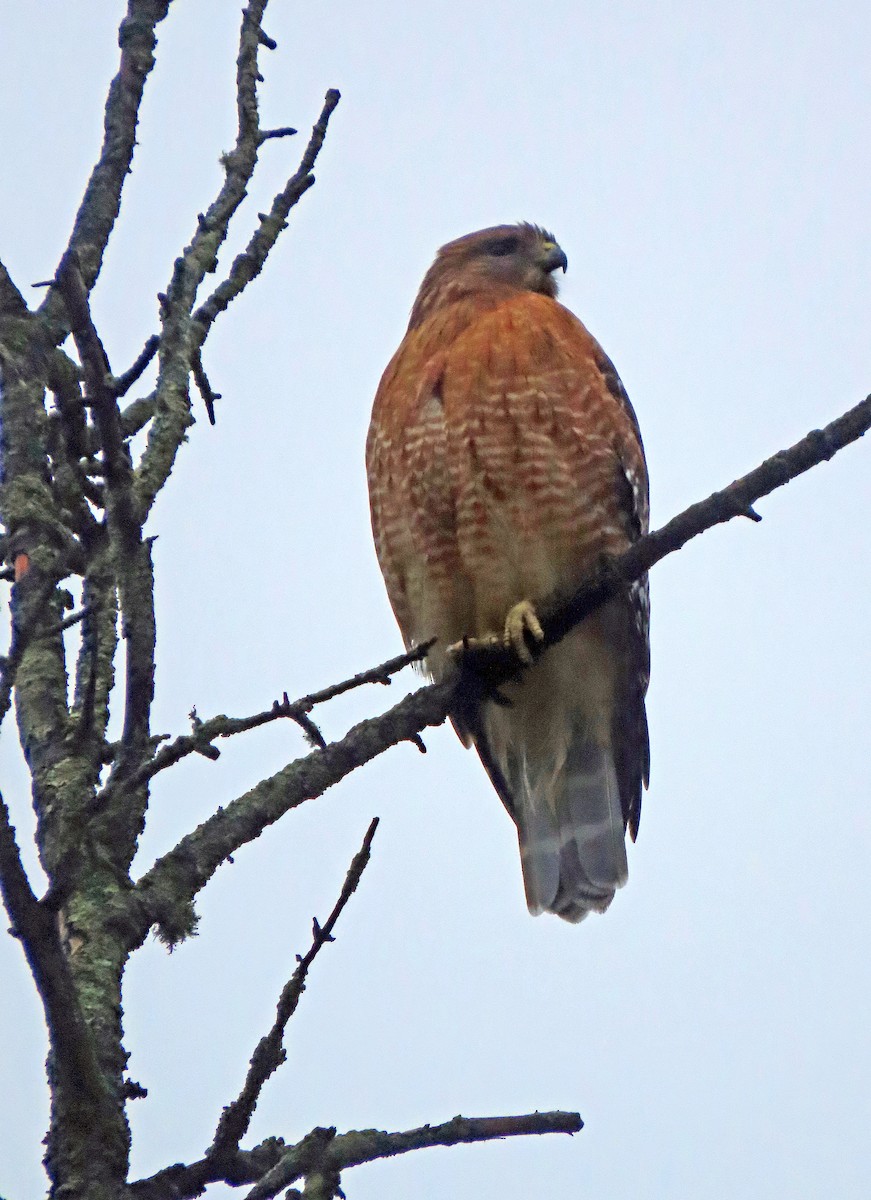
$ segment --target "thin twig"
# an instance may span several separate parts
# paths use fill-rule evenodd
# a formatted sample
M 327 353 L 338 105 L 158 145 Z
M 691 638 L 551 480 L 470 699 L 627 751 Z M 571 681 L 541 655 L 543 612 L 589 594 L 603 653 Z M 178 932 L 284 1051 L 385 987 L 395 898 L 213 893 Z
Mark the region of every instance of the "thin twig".
M 140 378 L 156 355 L 160 344 L 160 336 L 155 334 L 148 338 L 142 350 L 130 368 L 121 375 L 114 378 L 109 385 L 116 398 L 123 397 Z
M 197 348 L 192 358 L 192 371 L 195 382 L 204 402 L 209 422 L 214 427 L 216 422 L 214 403 L 221 398 L 221 394 L 216 392 L 212 388 L 203 364 L 201 350 Z
M 197 720 L 192 734 L 181 736 L 159 750 L 152 760 L 143 766 L 128 783 L 139 785 L 193 753 L 204 754 L 208 757 L 218 758 L 218 751 L 213 755 L 207 754 L 207 750 L 217 738 L 225 738 L 249 731 L 280 719 L 290 719 L 300 724 L 309 739 L 321 749 L 325 749 L 326 745 L 316 725 L 306 718 L 313 708 L 351 690 L 373 683 L 389 685 L 392 676 L 407 666 L 422 661 L 434 643 L 430 640 L 405 653 L 338 683 L 291 701 L 285 693 L 281 701 L 275 701 L 269 709 L 245 718 L 235 718 L 219 715 L 204 721 Z
M 73 627 L 82 621 L 94 611 L 94 605 L 86 605 L 77 611 L 66 617 L 53 626 L 46 629 L 42 635 L 44 637 L 53 636 L 68 629 Z
M 318 795 L 390 747 L 413 738 L 426 727 L 441 724 L 462 699 L 471 682 L 465 670 L 449 680 L 420 689 L 380 716 L 359 722 L 344 738 L 285 767 L 213 815 L 154 864 L 124 901 L 124 911 L 116 913 L 133 946 L 141 944 L 150 927 L 181 902 L 190 902 L 222 862 L 293 808 Z M 552 645 L 591 612 L 693 537 L 736 516 L 745 516 L 749 507 L 785 483 L 827 459 L 871 428 L 871 396 L 821 430 L 814 430 L 788 450 L 780 452 L 725 489 L 690 507 L 663 527 L 636 542 L 630 550 L 599 567 L 574 595 L 558 606 L 541 611 L 546 645 Z M 486 674 L 491 684 L 516 676 L 520 666 L 515 657 L 498 650 L 475 655 L 474 670 Z
M 198 344 L 202 346 L 214 321 L 261 271 L 278 237 L 285 227 L 289 211 L 315 182 L 311 172 L 323 144 L 330 118 L 341 97 L 337 89 L 329 89 L 322 110 L 296 172 L 289 178 L 284 188 L 275 198 L 269 214 L 261 214 L 260 223 L 244 251 L 236 257 L 226 278 L 193 314 Z
M 225 178 L 214 201 L 200 217 L 190 243 L 176 260 L 170 284 L 161 299 L 162 328 L 155 412 L 146 447 L 137 469 L 136 490 L 139 512 L 145 516 L 171 472 L 176 456 L 193 419 L 188 386 L 195 352 L 204 343 L 191 314 L 205 275 L 217 269 L 218 253 L 225 240 L 233 217 L 246 195 L 256 167 L 261 140 L 259 124 L 257 86 L 261 79 L 257 54 L 264 43 L 261 24 L 268 0 L 249 0 L 242 13 L 237 62 L 237 136 L 234 148 L 222 157 Z
M 298 964 L 292 976 L 283 989 L 278 1003 L 276 1019 L 270 1031 L 261 1039 L 252 1056 L 245 1083 L 238 1097 L 224 1109 L 216 1130 L 213 1142 L 205 1157 L 219 1160 L 229 1152 L 235 1151 L 248 1129 L 263 1087 L 268 1079 L 286 1060 L 283 1038 L 287 1024 L 297 1008 L 305 987 L 309 970 L 322 947 L 334 939 L 332 934 L 341 913 L 355 891 L 370 858 L 371 846 L 379 821 L 377 817 L 371 821 L 360 849 L 351 862 L 340 894 L 326 922 L 321 926 L 315 918 L 313 923 L 311 947 L 303 957 L 298 956 Z
M 269 140 L 286 138 L 297 134 L 298 130 L 292 127 L 278 127 L 267 130 L 262 130 L 259 135 L 261 143 Z

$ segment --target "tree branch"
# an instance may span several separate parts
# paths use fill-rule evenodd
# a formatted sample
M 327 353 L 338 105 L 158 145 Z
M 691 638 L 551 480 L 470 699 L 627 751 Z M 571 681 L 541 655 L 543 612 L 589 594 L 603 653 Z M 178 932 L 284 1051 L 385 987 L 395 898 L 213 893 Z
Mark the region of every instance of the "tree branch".
M 40 902 L 33 893 L 22 864 L 6 804 L 0 795 L 0 892 L 11 923 L 13 935 L 20 940 L 43 1004 L 52 1052 L 60 1079 L 76 1098 L 79 1118 L 95 1126 L 102 1117 L 111 1124 L 115 1118 L 102 1078 L 92 1040 L 82 1017 L 79 1002 L 58 932 L 56 914 Z
M 52 596 L 59 580 L 54 575 L 43 582 L 38 594 L 27 603 L 24 615 L 20 622 L 13 622 L 11 643 L 9 653 L 0 660 L 0 723 L 1 725 L 9 709 L 18 670 L 25 652 L 33 637 L 37 627 L 45 614 L 45 607 Z M 45 630 L 44 636 L 55 635 L 60 632 L 59 626 Z
M 338 1136 L 333 1128 L 316 1128 L 294 1145 L 287 1147 L 281 1139 L 268 1139 L 250 1151 L 238 1151 L 219 1163 L 203 1159 L 189 1165 L 177 1164 L 130 1185 L 134 1200 L 193 1200 L 209 1183 L 225 1182 L 233 1186 L 256 1184 L 245 1200 L 275 1196 L 282 1188 L 311 1173 L 324 1170 L 340 1171 L 364 1163 L 420 1149 L 501 1139 L 507 1137 L 562 1133 L 572 1135 L 584 1128 L 580 1115 L 572 1112 L 552 1111 L 514 1116 L 477 1118 L 456 1117 L 446 1123 L 393 1133 L 376 1130 L 349 1131 Z
M 263 1037 L 254 1051 L 244 1086 L 238 1097 L 225 1108 L 218 1124 L 213 1142 L 205 1159 L 219 1160 L 236 1151 L 241 1139 L 247 1132 L 263 1087 L 269 1078 L 287 1060 L 282 1038 L 288 1022 L 295 1012 L 305 988 L 309 970 L 322 947 L 333 940 L 332 933 L 341 913 L 355 891 L 369 861 L 371 846 L 379 821 L 376 816 L 370 824 L 360 849 L 351 862 L 339 897 L 324 926 L 314 920 L 312 944 L 306 954 L 298 959 L 298 966 L 282 991 L 278 1004 L 276 1019 L 269 1033 Z
M 139 527 L 132 501 L 132 465 L 121 425 L 120 414 L 108 357 L 92 320 L 87 294 L 76 252 L 67 252 L 62 258 L 56 277 L 56 285 L 62 296 L 66 307 L 70 328 L 82 366 L 86 387 L 86 401 L 95 419 L 103 455 L 103 469 L 109 493 L 108 512 L 116 534 L 128 548 L 134 546 L 139 536 Z
M 121 375 L 114 378 L 111 384 L 111 389 L 115 396 L 120 397 L 124 396 L 143 374 L 154 358 L 159 348 L 160 342 L 159 336 L 155 334 L 148 338 L 142 350 L 128 370 Z
M 141 768 L 130 782 L 135 785 L 144 782 L 193 753 L 216 759 L 220 752 L 212 745 L 216 739 L 234 736 L 280 719 L 299 720 L 311 712 L 314 707 L 349 691 L 371 683 L 389 685 L 392 676 L 407 666 L 423 660 L 433 644 L 431 640 L 402 655 L 396 656 L 375 667 L 359 673 L 348 679 L 292 701 L 288 700 L 286 693 L 281 701 L 275 701 L 269 709 L 245 718 L 232 718 L 222 714 L 205 721 L 194 720 L 194 733 L 180 736 L 157 752 L 152 761 Z
M 0 314 L 16 316 L 24 316 L 28 311 L 26 302 L 16 286 L 4 264 L 0 261 Z
M 205 214 L 201 214 L 192 240 L 176 263 L 166 295 L 160 297 L 162 326 L 156 410 L 143 457 L 136 471 L 137 506 L 143 520 L 171 471 L 186 431 L 193 421 L 189 392 L 189 382 L 196 352 L 200 350 L 213 320 L 261 269 L 284 224 L 288 211 L 314 180 L 309 170 L 324 138 L 328 114 L 326 106 L 299 169 L 273 204 L 273 214 L 264 219 L 245 252 L 234 261 L 228 278 L 205 303 L 218 306 L 206 323 L 202 317 L 202 308 L 192 317 L 192 310 L 205 275 L 216 270 L 218 252 L 226 237 L 231 219 L 244 198 L 257 163 L 258 151 L 264 139 L 260 130 L 257 97 L 259 47 L 271 44 L 262 34 L 261 23 L 268 0 L 250 0 L 243 13 L 237 62 L 237 95 L 238 129 L 235 148 L 222 159 L 226 177 L 217 197 Z M 198 373 L 201 381 L 206 377 L 199 364 Z M 339 101 L 337 92 L 331 106 Z M 220 291 L 221 302 L 214 301 Z M 306 163 L 304 177 L 299 176 Z
M 202 346 L 214 321 L 261 271 L 278 237 L 285 227 L 290 210 L 316 181 L 311 172 L 322 147 L 330 118 L 340 99 L 339 90 L 331 89 L 326 92 L 324 105 L 296 172 L 289 178 L 283 190 L 276 195 L 269 213 L 261 215 L 260 224 L 243 252 L 234 260 L 228 276 L 212 293 L 194 314 L 197 344 Z
M 85 289 L 89 294 L 98 278 L 105 250 L 119 212 L 123 185 L 129 173 L 135 147 L 139 110 L 147 77 L 153 67 L 157 25 L 166 17 L 171 0 L 129 0 L 127 14 L 119 28 L 120 62 L 118 72 L 110 86 L 104 115 L 104 137 L 100 157 L 92 172 L 77 214 L 66 253 L 77 253 L 82 266 Z M 50 292 L 38 311 L 57 346 L 63 341 L 67 331 L 61 299 L 55 292 Z
M 324 1140 L 324 1147 L 318 1160 L 311 1162 L 311 1149 L 303 1142 L 285 1152 L 278 1164 L 263 1176 L 246 1195 L 246 1200 L 269 1200 L 281 1190 L 314 1170 L 324 1174 L 341 1171 L 350 1167 L 420 1149 L 492 1140 L 508 1137 L 560 1133 L 574 1134 L 584 1127 L 579 1114 L 566 1112 L 547 1112 L 505 1117 L 469 1118 L 458 1116 L 438 1126 L 427 1125 L 403 1132 L 389 1133 L 376 1130 L 353 1131 Z
M 469 652 L 469 663 L 451 679 L 419 689 L 380 716 L 359 722 L 343 739 L 293 762 L 217 812 L 155 863 L 124 900 L 124 910 L 115 913 L 133 947 L 141 943 L 153 923 L 170 942 L 191 931 L 191 902 L 220 864 L 291 809 L 322 794 L 328 788 L 393 745 L 414 739 L 425 727 L 439 725 L 485 674 L 489 687 L 516 676 L 522 668 L 513 654 L 500 650 Z M 821 430 L 814 430 L 794 446 L 775 455 L 725 489 L 679 514 L 665 526 L 638 540 L 626 553 L 601 564 L 572 596 L 541 609 L 544 642 L 532 650 L 536 656 L 555 643 L 584 618 L 693 537 L 736 516 L 746 516 L 753 503 L 830 457 L 871 428 L 871 396 Z

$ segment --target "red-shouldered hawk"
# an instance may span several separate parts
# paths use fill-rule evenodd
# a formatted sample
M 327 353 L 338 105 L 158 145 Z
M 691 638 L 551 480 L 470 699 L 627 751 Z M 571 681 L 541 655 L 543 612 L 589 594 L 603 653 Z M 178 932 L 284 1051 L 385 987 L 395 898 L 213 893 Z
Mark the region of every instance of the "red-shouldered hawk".
M 407 646 L 437 636 L 426 667 L 437 680 L 455 668 L 449 648 L 466 636 L 482 638 L 496 631 L 528 658 L 524 638 L 541 636 L 534 608 L 556 592 L 572 589 L 603 553 L 619 554 L 648 529 L 648 479 L 637 419 L 613 365 L 580 321 L 556 300 L 555 270 L 568 262 L 552 235 L 529 223 L 484 229 L 443 246 L 422 282 L 405 337 L 380 380 L 366 448 L 375 547 L 392 606 Z M 517 826 L 528 908 L 534 914 L 549 910 L 572 922 L 606 908 L 627 878 L 625 830 L 637 835 L 642 787 L 648 785 L 649 753 L 644 699 L 649 678 L 648 595 L 646 578 L 600 609 L 501 691 L 509 706 L 485 696 L 453 719 L 465 744 L 475 746 L 492 782 Z

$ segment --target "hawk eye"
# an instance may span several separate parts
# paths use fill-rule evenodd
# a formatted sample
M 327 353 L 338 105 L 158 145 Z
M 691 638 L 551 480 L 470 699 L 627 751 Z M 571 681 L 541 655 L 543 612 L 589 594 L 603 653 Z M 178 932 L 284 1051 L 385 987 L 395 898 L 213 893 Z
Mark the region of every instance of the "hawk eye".
M 519 244 L 518 236 L 510 235 L 505 237 L 497 239 L 487 244 L 486 250 L 489 255 L 498 257 L 511 255 L 517 251 Z

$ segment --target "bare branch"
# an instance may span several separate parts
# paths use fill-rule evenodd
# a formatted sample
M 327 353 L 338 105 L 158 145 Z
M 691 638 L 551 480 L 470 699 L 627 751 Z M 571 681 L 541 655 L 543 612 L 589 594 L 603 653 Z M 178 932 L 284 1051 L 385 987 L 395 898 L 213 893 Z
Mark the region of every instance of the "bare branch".
M 237 62 L 237 137 L 234 149 L 222 157 L 225 178 L 217 197 L 205 213 L 200 215 L 193 238 L 175 264 L 171 282 L 161 301 L 162 328 L 156 411 L 144 455 L 138 467 L 136 488 L 140 512 L 144 518 L 169 475 L 186 431 L 193 421 L 189 395 L 189 377 L 194 365 L 194 354 L 204 341 L 190 315 L 205 274 L 216 270 L 218 252 L 226 238 L 231 219 L 244 198 L 255 169 L 261 141 L 256 87 L 261 78 L 258 66 L 258 52 L 264 41 L 260 25 L 268 0 L 250 0 L 243 12 Z
M 404 1132 L 388 1133 L 375 1130 L 352 1131 L 335 1138 L 330 1147 L 329 1157 L 333 1165 L 339 1170 L 418 1149 L 484 1141 L 509 1137 L 560 1133 L 572 1135 L 583 1130 L 583 1121 L 577 1112 L 551 1111 L 511 1116 L 472 1118 L 458 1116 L 438 1126 L 427 1125 Z
M 302 724 L 314 707 L 356 688 L 373 683 L 389 685 L 392 676 L 407 666 L 423 660 L 434 642 L 431 640 L 404 654 L 391 658 L 378 666 L 357 674 L 346 680 L 289 702 L 286 692 L 281 701 L 275 701 L 269 709 L 245 718 L 235 718 L 219 715 L 204 721 L 194 720 L 194 730 L 192 734 L 180 736 L 168 745 L 161 748 L 151 761 L 140 769 L 130 783 L 137 784 L 144 782 L 193 753 L 204 754 L 215 759 L 220 755 L 216 748 L 214 755 L 208 754 L 208 749 L 216 739 L 230 737 L 281 719 L 292 719 Z M 326 748 L 316 726 L 310 722 L 302 727 L 310 740 L 314 740 L 322 749 Z
M 140 398 L 133 401 L 123 409 L 120 415 L 123 434 L 127 438 L 134 436 L 153 418 L 156 410 L 156 399 L 153 395 Z
M 111 383 L 111 389 L 117 398 L 123 397 L 142 375 L 156 355 L 160 344 L 160 337 L 155 334 L 148 338 L 142 350 L 130 368 L 120 376 L 114 378 Z
M 283 190 L 275 198 L 269 214 L 262 214 L 259 225 L 244 251 L 234 260 L 227 279 L 220 284 L 194 314 L 197 343 L 202 346 L 214 321 L 260 272 L 278 237 L 285 227 L 288 214 L 301 197 L 316 182 L 311 172 L 323 144 L 330 118 L 340 99 L 339 91 L 331 88 L 326 94 L 323 108 L 297 170 L 288 180 Z
M 197 289 L 206 273 L 215 269 L 217 253 L 226 237 L 231 219 L 247 193 L 247 189 L 256 168 L 260 138 L 257 86 L 261 78 L 258 65 L 259 36 L 261 21 L 269 0 L 249 0 L 242 14 L 237 62 L 237 137 L 234 149 L 222 157 L 225 177 L 219 193 L 205 214 L 201 214 L 192 240 L 177 263 L 167 295 L 169 309 L 178 308 L 189 316 Z
M 294 128 L 290 127 L 280 127 L 260 132 L 260 139 L 261 143 L 274 139 L 280 139 L 296 135 L 298 131 Z
M 58 632 L 62 632 L 71 628 L 83 621 L 94 612 L 94 606 L 89 604 L 84 606 L 77 611 L 59 621 L 56 625 L 45 630 L 42 636 L 52 636 Z
M 108 358 L 92 320 L 87 295 L 75 252 L 66 253 L 58 269 L 57 284 L 68 310 L 70 326 L 82 364 L 86 385 L 86 400 L 95 417 L 103 454 L 103 464 L 108 494 L 107 510 L 110 533 L 114 540 L 118 589 L 125 622 L 126 660 L 126 689 L 122 749 L 112 775 L 113 781 L 126 780 L 140 768 L 149 751 L 150 710 L 154 692 L 154 660 L 155 628 L 152 563 L 149 544 L 142 540 L 141 524 L 134 505 L 132 464 L 123 431 Z M 119 864 L 129 864 L 147 800 L 143 793 L 125 814 L 129 835 L 126 845 L 120 837 L 116 843 Z M 86 707 L 82 731 L 88 730 L 90 717 Z
M 104 138 L 100 158 L 93 170 L 77 214 L 67 251 L 79 255 L 86 292 L 91 291 L 99 275 L 105 250 L 120 209 L 121 193 L 132 162 L 139 111 L 146 79 L 153 67 L 157 25 L 166 17 L 171 0 L 129 0 L 127 13 L 119 29 L 121 57 L 118 71 L 109 89 L 104 118 Z M 39 311 L 58 345 L 67 333 L 60 296 L 50 291 Z
M 314 920 L 312 944 L 306 954 L 298 959 L 298 966 L 282 991 L 278 1004 L 276 1019 L 269 1033 L 262 1038 L 254 1052 L 243 1088 L 236 1100 L 224 1109 L 206 1158 L 218 1160 L 235 1151 L 248 1129 L 263 1087 L 269 1078 L 286 1060 L 283 1038 L 287 1024 L 294 1013 L 304 991 L 309 970 L 322 947 L 333 940 L 332 932 L 344 908 L 357 888 L 370 857 L 371 846 L 379 821 L 375 817 L 370 824 L 360 849 L 351 862 L 338 900 L 324 925 Z
M 209 1183 L 222 1182 L 237 1186 L 253 1183 L 257 1186 L 249 1192 L 246 1200 L 274 1196 L 282 1188 L 315 1171 L 339 1171 L 364 1163 L 420 1149 L 500 1139 L 507 1137 L 562 1133 L 572 1135 L 584 1128 L 580 1115 L 572 1112 L 552 1111 L 514 1116 L 475 1118 L 456 1117 L 446 1123 L 393 1133 L 376 1130 L 351 1131 L 338 1135 L 333 1128 L 316 1128 L 298 1143 L 289 1147 L 279 1138 L 268 1139 L 250 1151 L 237 1151 L 218 1162 L 204 1158 L 191 1164 L 177 1164 L 130 1185 L 134 1200 L 193 1200 Z
M 579 1114 L 559 1111 L 516 1116 L 477 1118 L 456 1117 L 440 1125 L 427 1125 L 403 1132 L 389 1133 L 376 1130 L 354 1131 L 323 1140 L 324 1145 L 319 1158 L 312 1163 L 311 1147 L 304 1141 L 286 1151 L 279 1162 L 251 1188 L 244 1200 L 268 1200 L 298 1179 L 315 1171 L 325 1174 L 339 1172 L 353 1166 L 425 1148 L 493 1140 L 509 1137 L 558 1133 L 574 1134 L 584 1127 Z
M 216 423 L 215 411 L 214 407 L 215 401 L 221 398 L 221 394 L 216 392 L 212 388 L 203 364 L 201 350 L 197 349 L 194 353 L 192 360 L 192 371 L 195 382 L 204 402 L 209 422 L 213 427 Z
M 86 385 L 86 401 L 95 417 L 103 455 L 104 473 L 112 502 L 109 506 L 110 519 L 116 523 L 118 536 L 130 545 L 138 539 L 139 525 L 132 504 L 132 464 L 121 426 L 117 399 L 112 387 L 112 376 L 108 357 L 92 320 L 87 293 L 75 251 L 64 254 L 58 270 L 56 283 L 66 306 L 70 329 L 82 364 Z
M 514 656 L 499 649 L 467 655 L 472 661 L 452 679 L 417 690 L 381 716 L 359 722 L 343 739 L 292 763 L 216 813 L 154 864 L 124 901 L 125 909 L 115 914 L 133 945 L 139 945 L 154 922 L 172 939 L 173 930 L 190 929 L 190 919 L 179 922 L 178 917 L 222 862 L 293 808 L 316 796 L 390 747 L 413 739 L 426 727 L 441 724 L 486 674 L 488 687 L 515 676 L 521 668 Z M 662 559 L 708 528 L 746 514 L 753 503 L 834 454 L 871 428 L 871 396 L 822 430 L 815 430 L 789 449 L 774 455 L 747 475 L 680 514 L 662 528 L 638 540 L 626 553 L 603 563 L 573 595 L 540 613 L 545 635 L 544 646 L 552 645 L 585 617 Z
M 103 760 L 104 739 L 109 717 L 109 698 L 114 682 L 114 662 L 117 643 L 117 621 L 118 603 L 116 582 L 111 552 L 104 539 L 101 549 L 94 548 L 83 581 L 83 610 L 87 611 L 83 626 L 76 671 L 73 713 L 75 724 L 75 742 L 82 748 L 90 740 L 89 757 L 95 768 L 94 779 L 95 788 Z

